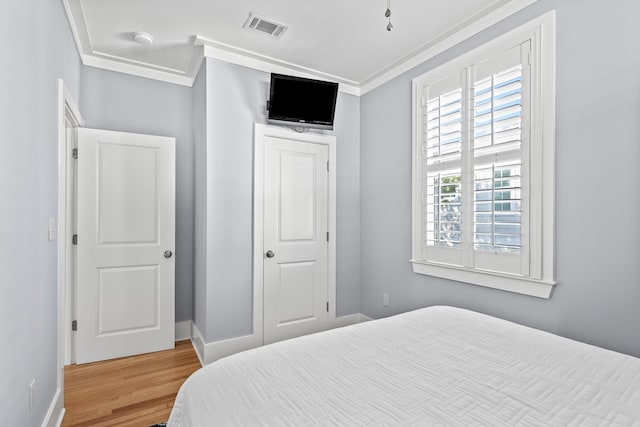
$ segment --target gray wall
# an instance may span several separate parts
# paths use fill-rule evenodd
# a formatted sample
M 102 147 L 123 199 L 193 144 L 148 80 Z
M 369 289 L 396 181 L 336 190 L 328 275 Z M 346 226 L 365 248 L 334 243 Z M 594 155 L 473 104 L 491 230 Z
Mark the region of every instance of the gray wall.
M 528 8 L 363 96 L 361 100 L 361 186 L 361 242 L 362 312 L 373 317 L 381 317 L 424 306 L 445 304 L 472 309 L 640 357 L 640 309 L 640 267 L 637 244 L 640 239 L 640 223 L 632 219 L 640 207 L 640 140 L 640 56 L 638 52 L 640 3 L 633 0 L 622 0 L 615 3 L 577 0 L 541 0 Z M 557 11 L 557 90 L 556 277 L 559 283 L 550 300 L 546 300 L 414 274 L 409 263 L 411 248 L 411 79 L 555 7 Z M 390 293 L 390 308 L 383 308 L 382 292 Z
M 264 123 L 270 74 L 208 58 L 206 63 L 207 173 L 207 227 L 206 342 L 212 342 L 252 333 L 252 252 L 253 123 Z M 349 95 L 339 94 L 335 130 L 338 148 L 337 182 L 338 192 L 337 222 L 338 226 L 337 249 L 339 259 L 337 267 L 337 295 L 338 315 L 359 312 L 359 99 Z
M 82 93 L 79 102 L 79 107 L 85 123 L 85 127 L 127 132 L 176 137 L 176 142 L 176 321 L 185 321 L 193 319 L 194 245 L 194 138 L 192 124 L 192 88 L 90 67 L 82 67 L 81 77 Z
M 41 0 L 25 0 L 16 2 L 3 2 L 0 18 L 0 50 L 4 59 L 0 72 L 3 87 L 0 98 L 0 252 L 0 364 L 0 418 L 4 424 L 14 426 L 40 426 L 53 399 L 57 386 L 57 242 L 47 240 L 48 218 L 57 218 L 57 111 L 57 78 L 63 78 L 73 96 L 78 100 L 80 62 L 63 9 L 61 1 Z M 33 410 L 29 412 L 28 387 L 32 378 L 37 380 L 37 400 Z
M 252 334 L 252 220 L 253 123 L 260 120 L 260 106 L 265 104 L 262 98 L 265 74 L 259 71 L 207 59 L 207 151 L 207 312 L 206 342 Z
M 342 93 L 338 93 L 334 126 L 337 147 L 336 160 L 336 185 L 337 223 L 336 306 L 336 316 L 342 316 L 360 312 L 360 177 L 360 98 Z

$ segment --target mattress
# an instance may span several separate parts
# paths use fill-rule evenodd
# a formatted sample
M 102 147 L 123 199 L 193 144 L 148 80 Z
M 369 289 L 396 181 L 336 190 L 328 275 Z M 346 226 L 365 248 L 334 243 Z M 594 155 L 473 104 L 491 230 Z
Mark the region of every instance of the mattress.
M 200 369 L 185 382 L 178 393 L 168 425 L 173 426 L 421 426 L 640 426 L 640 359 L 592 346 L 467 310 L 438 306 L 285 341 L 226 357 Z

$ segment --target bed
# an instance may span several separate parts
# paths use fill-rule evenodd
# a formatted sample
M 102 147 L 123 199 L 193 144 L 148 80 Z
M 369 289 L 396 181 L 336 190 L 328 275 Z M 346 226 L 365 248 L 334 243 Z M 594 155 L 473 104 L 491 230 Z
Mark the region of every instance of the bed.
M 640 359 L 585 344 L 474 312 L 451 307 L 437 306 L 285 341 L 226 357 L 200 369 L 185 382 L 178 393 L 168 425 L 174 427 L 217 426 L 413 426 L 640 426 Z

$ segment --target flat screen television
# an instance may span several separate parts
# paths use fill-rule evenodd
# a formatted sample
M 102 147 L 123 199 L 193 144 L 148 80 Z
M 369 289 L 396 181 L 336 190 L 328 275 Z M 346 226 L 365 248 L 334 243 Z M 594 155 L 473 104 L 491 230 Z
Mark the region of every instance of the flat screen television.
M 270 85 L 270 99 L 268 103 L 268 122 L 274 124 L 295 127 L 303 127 L 333 130 L 333 126 L 338 87 L 338 83 L 310 79 L 272 73 Z

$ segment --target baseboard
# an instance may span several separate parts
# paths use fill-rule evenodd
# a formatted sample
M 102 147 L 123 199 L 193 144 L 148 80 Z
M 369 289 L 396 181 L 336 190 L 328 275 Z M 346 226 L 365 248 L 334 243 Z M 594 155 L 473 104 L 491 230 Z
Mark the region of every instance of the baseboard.
M 191 322 L 191 341 L 197 356 L 202 367 L 206 364 L 204 362 L 205 358 L 205 341 L 195 323 Z
M 229 339 L 205 344 L 205 361 L 207 364 L 227 356 L 243 351 L 262 346 L 262 338 L 252 334 L 244 336 Z
M 202 365 L 208 364 L 227 356 L 243 351 L 262 346 L 262 339 L 253 334 L 214 342 L 208 343 L 207 344 L 194 323 L 192 326 L 192 342 L 195 350 Z M 330 323 L 329 329 L 346 326 L 371 320 L 371 318 L 360 313 L 357 313 L 338 317 Z
M 374 319 L 368 316 L 361 313 L 359 313 L 360 320 L 358 321 L 361 322 L 365 322 L 369 321 L 374 320 Z
M 62 423 L 64 417 L 65 411 L 63 404 L 63 396 L 62 391 L 59 387 L 56 392 L 42 424 L 42 427 L 60 427 Z
M 197 356 L 202 366 L 232 354 L 260 346 L 263 342 L 254 335 L 250 335 L 224 340 L 209 343 L 205 343 L 205 340 L 194 322 L 192 326 L 191 340 Z
M 361 322 L 361 313 L 356 313 L 354 314 L 336 317 L 331 323 L 331 327 L 328 329 L 347 326 Z
M 191 339 L 191 327 L 192 321 L 188 321 L 176 322 L 175 325 L 175 341 L 181 341 Z

